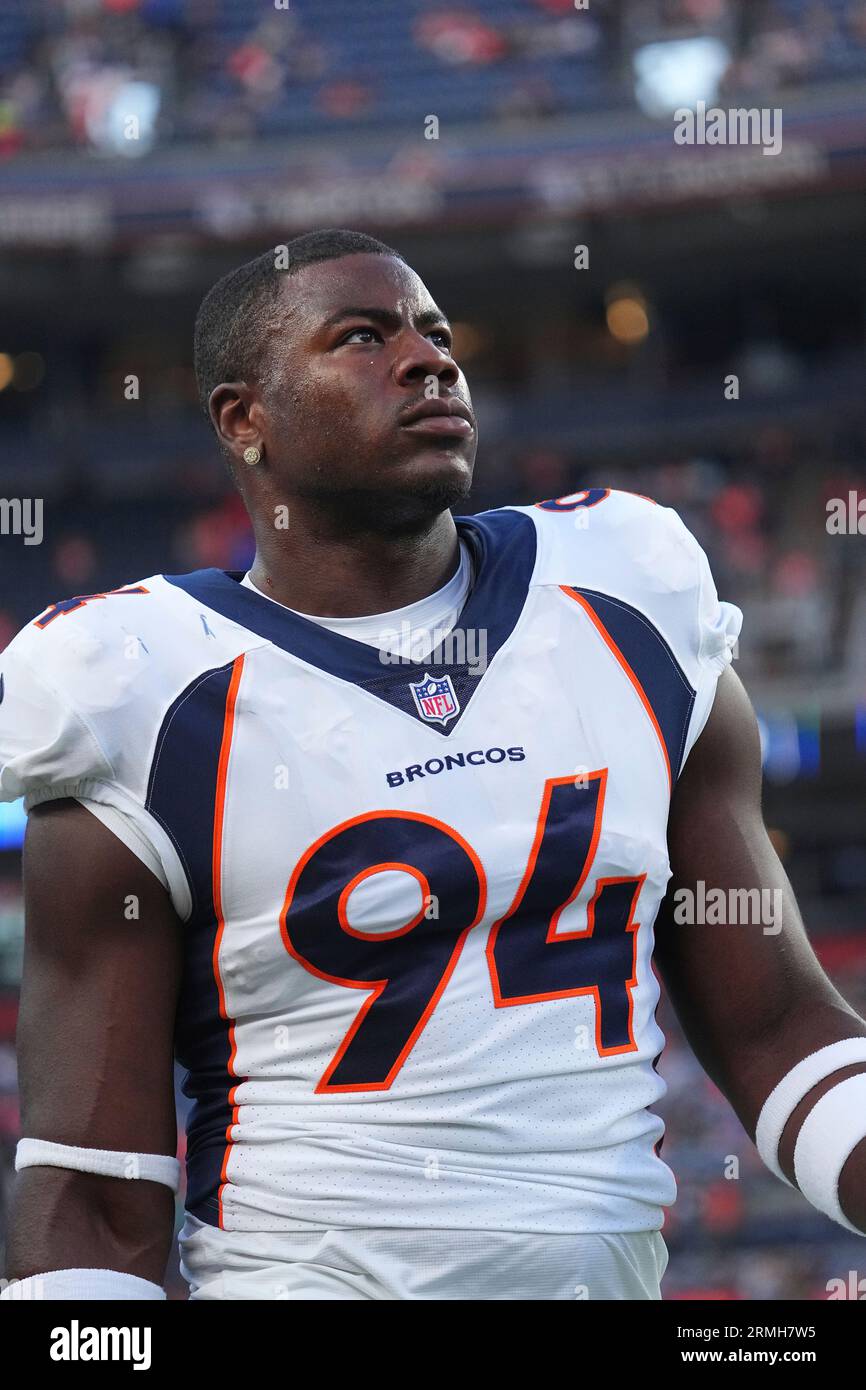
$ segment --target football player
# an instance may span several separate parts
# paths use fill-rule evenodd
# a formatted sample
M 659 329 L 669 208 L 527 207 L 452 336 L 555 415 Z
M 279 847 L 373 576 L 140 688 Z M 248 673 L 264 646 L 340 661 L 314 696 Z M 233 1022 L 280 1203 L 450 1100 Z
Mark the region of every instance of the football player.
M 206 295 L 196 323 L 195 359 L 202 401 L 253 522 L 257 552 L 249 574 L 211 569 L 145 577 L 108 592 L 57 601 L 27 625 L 2 656 L 0 792 L 30 811 L 24 858 L 27 929 L 19 1034 L 23 1131 L 6 1297 L 106 1299 L 160 1299 L 178 1182 L 172 1056 L 184 1066 L 191 1099 L 181 1263 L 194 1299 L 658 1299 L 667 1256 L 660 1229 L 676 1188 L 661 1148 L 657 962 L 698 1059 L 727 1097 L 770 1168 L 848 1230 L 866 1232 L 866 1027 L 820 969 L 762 820 L 760 744 L 751 705 L 730 665 L 742 613 L 718 598 L 704 553 L 675 513 L 643 497 L 596 487 L 569 497 L 454 519 L 469 493 L 478 431 L 447 318 L 399 253 L 359 233 L 308 234 L 233 271 Z M 709 891 L 755 910 L 681 922 L 677 894 Z

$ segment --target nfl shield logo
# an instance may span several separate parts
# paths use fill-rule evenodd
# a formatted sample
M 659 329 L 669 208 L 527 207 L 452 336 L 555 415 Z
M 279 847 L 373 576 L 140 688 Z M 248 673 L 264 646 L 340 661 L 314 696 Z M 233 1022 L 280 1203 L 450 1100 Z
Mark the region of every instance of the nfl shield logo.
M 444 725 L 459 713 L 460 708 L 450 676 L 434 679 L 426 673 L 423 682 L 409 684 L 420 717 L 427 722 L 440 722 Z

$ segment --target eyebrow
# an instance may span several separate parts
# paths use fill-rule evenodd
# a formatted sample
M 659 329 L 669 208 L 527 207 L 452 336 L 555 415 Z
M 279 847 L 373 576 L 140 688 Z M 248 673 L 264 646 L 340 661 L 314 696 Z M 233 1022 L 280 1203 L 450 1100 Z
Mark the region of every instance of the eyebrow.
M 325 320 L 323 327 L 327 329 L 351 318 L 366 318 L 379 324 L 384 328 L 396 331 L 400 327 L 402 320 L 395 311 L 376 307 L 347 307 L 339 310 Z M 429 328 L 435 325 L 446 326 L 450 332 L 451 326 L 446 316 L 440 310 L 427 310 L 417 315 L 414 320 L 414 326 L 419 329 Z

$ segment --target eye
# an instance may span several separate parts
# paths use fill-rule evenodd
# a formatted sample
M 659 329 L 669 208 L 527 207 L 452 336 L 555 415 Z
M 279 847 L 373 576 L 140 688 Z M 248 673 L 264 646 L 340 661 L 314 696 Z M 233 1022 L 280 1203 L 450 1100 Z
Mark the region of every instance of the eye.
M 363 341 L 368 344 L 371 341 L 381 341 L 381 336 L 377 330 L 371 327 L 359 327 L 345 334 L 340 340 L 340 345 L 348 343 L 358 339 L 360 335 L 369 335 Z
M 444 329 L 439 329 L 432 332 L 428 335 L 431 340 L 439 339 L 440 343 L 436 346 L 441 346 L 441 350 L 447 353 L 451 353 L 452 342 L 450 333 Z

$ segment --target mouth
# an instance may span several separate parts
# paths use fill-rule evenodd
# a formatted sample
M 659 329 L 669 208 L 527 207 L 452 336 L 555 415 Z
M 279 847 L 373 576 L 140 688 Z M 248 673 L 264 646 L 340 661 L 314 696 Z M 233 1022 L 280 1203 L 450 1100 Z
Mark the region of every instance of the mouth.
M 467 438 L 475 432 L 475 424 L 471 410 L 463 401 L 456 398 L 446 398 L 438 397 L 423 402 L 407 413 L 401 421 L 401 427 L 413 433 L 424 433 L 461 438 Z

